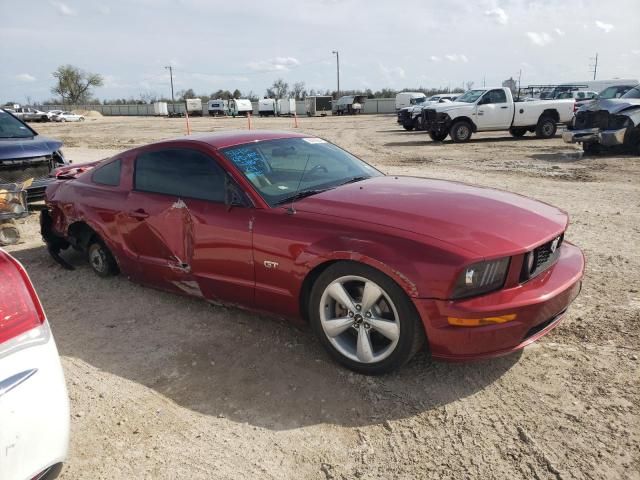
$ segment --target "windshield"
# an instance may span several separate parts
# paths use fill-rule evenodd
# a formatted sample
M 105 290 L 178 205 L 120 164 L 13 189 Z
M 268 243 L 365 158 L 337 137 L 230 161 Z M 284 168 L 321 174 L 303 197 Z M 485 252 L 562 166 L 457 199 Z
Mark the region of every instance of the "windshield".
M 624 94 L 621 98 L 631 98 L 636 99 L 640 98 L 640 85 L 634 87 Z
M 0 138 L 29 138 L 34 136 L 35 134 L 32 130 L 12 115 L 4 111 L 0 110 Z
M 223 155 L 236 166 L 252 184 L 271 207 L 344 184 L 382 175 L 379 171 L 340 148 L 319 138 L 286 138 L 241 145 L 222 150 Z
M 470 90 L 459 96 L 456 100 L 456 102 L 473 103 L 483 94 L 487 90 Z
M 410 103 L 414 105 L 423 103 L 426 101 L 426 97 L 420 97 L 416 98 L 412 98 L 410 101 Z

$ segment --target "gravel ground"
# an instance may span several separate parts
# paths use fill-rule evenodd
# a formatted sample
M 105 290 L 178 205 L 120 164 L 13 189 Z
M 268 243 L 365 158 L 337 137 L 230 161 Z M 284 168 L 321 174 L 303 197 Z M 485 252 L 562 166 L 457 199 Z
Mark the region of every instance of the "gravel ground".
M 37 233 L 36 213 L 23 222 L 24 242 L 9 249 L 25 264 L 43 301 L 62 356 L 72 407 L 71 449 L 61 479 L 201 478 L 320 479 L 516 478 L 563 479 L 640 478 L 640 346 L 640 157 L 582 157 L 577 148 L 556 140 L 512 139 L 501 132 L 476 135 L 469 144 L 432 143 L 424 133 L 399 130 L 392 116 L 375 116 L 299 119 L 300 130 L 325 137 L 389 173 L 453 179 L 509 190 L 549 202 L 570 212 L 572 221 L 566 237 L 583 248 L 588 261 L 583 290 L 558 329 L 520 353 L 499 359 L 470 364 L 433 363 L 424 353 L 396 374 L 373 379 L 353 374 L 331 363 L 309 332 L 282 321 L 143 288 L 122 278 L 100 279 L 78 257 L 76 271 L 64 271 L 49 258 Z M 79 164 L 152 141 L 184 134 L 184 119 L 89 118 L 85 123 L 35 125 L 37 131 L 64 140 L 66 155 Z M 246 128 L 246 119 L 191 119 L 194 131 Z M 254 119 L 254 128 L 293 129 L 291 119 Z

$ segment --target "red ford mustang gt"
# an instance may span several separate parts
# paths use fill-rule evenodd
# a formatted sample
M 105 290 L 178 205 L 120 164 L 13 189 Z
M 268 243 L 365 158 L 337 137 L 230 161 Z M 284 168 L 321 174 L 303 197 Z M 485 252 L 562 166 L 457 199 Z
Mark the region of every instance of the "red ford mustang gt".
M 426 342 L 434 359 L 462 360 L 498 356 L 522 348 L 553 329 L 579 292 L 585 263 L 581 250 L 564 239 L 569 217 L 560 209 L 519 195 L 442 180 L 388 176 L 331 143 L 308 135 L 282 132 L 248 131 L 193 136 L 146 145 L 83 168 L 63 167 L 46 193 L 47 208 L 41 218 L 43 236 L 53 257 L 69 267 L 59 253 L 70 245 L 87 253 L 89 263 L 98 275 L 107 276 L 121 272 L 135 281 L 161 289 L 310 322 L 323 345 L 336 360 L 351 369 L 368 374 L 386 373 L 406 363 Z

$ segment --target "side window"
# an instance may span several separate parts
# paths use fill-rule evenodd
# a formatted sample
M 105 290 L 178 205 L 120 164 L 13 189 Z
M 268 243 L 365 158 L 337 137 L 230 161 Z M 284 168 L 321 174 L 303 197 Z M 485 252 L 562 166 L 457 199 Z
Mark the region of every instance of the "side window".
M 507 102 L 506 95 L 504 91 L 499 89 L 494 89 L 496 90 L 491 90 L 487 93 L 483 99 L 483 104 L 490 104 L 505 103 Z
M 167 149 L 142 154 L 135 160 L 134 190 L 165 194 L 179 197 L 192 198 L 224 203 L 224 194 L 225 176 L 224 172 L 211 157 L 197 151 L 188 149 Z
M 92 181 L 98 184 L 110 186 L 118 186 L 120 183 L 121 165 L 121 161 L 122 160 L 118 159 L 98 168 L 93 172 L 92 177 Z

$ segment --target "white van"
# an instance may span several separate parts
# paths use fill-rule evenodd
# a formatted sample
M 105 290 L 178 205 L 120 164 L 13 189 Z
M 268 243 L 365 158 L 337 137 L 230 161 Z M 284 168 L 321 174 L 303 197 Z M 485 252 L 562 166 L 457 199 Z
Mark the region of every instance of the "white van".
M 229 111 L 229 104 L 228 100 L 216 99 L 218 100 L 208 100 L 208 112 L 210 116 L 220 116 L 218 115 L 226 116 Z
M 419 92 L 401 92 L 396 95 L 395 100 L 395 107 L 396 111 L 400 110 L 400 109 L 414 104 L 413 100 L 420 98 L 424 98 L 427 96 L 423 93 Z
M 258 105 L 258 113 L 260 117 L 267 116 L 276 116 L 276 100 L 272 98 L 268 98 L 264 98 L 259 100 Z
M 277 110 L 279 115 L 284 115 L 293 116 L 296 112 L 296 100 L 293 98 L 286 98 L 282 99 L 278 99 L 277 104 Z
M 239 115 L 243 116 L 247 116 L 248 114 L 253 113 L 253 106 L 250 100 L 246 99 L 230 99 L 229 102 L 229 114 L 235 117 Z

